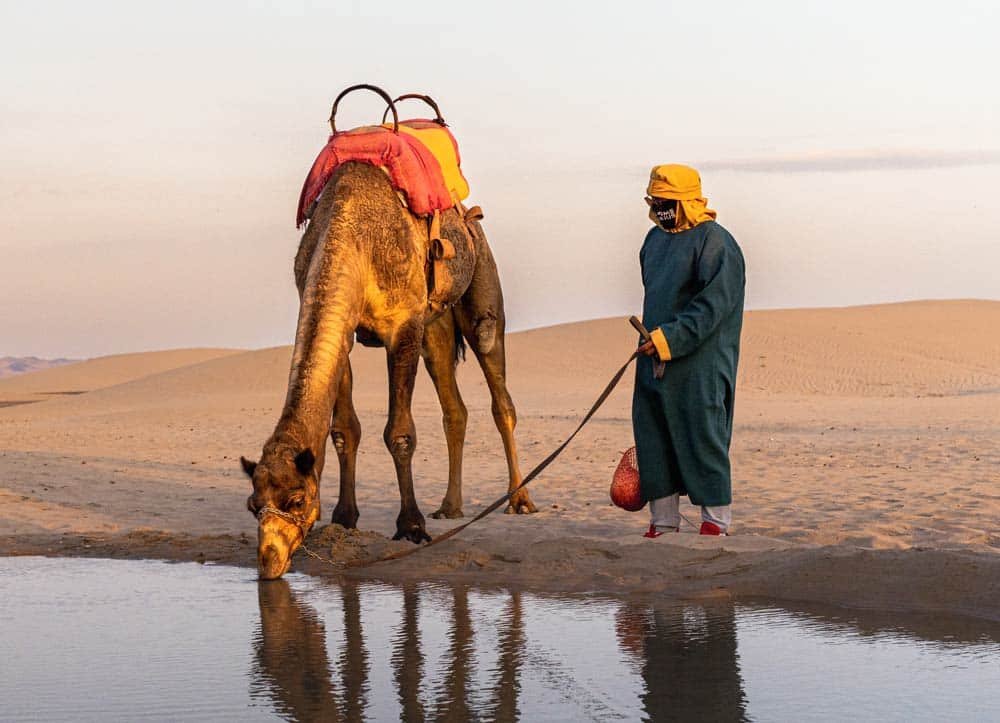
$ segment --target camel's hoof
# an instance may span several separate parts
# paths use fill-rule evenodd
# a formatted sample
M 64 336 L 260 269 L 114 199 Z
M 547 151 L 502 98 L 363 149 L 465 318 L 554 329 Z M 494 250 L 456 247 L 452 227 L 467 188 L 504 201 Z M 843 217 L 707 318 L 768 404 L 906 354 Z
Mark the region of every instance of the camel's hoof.
M 443 506 L 431 514 L 431 517 L 435 519 L 454 519 L 463 518 L 464 514 L 461 508 L 454 508 L 443 505 Z
M 338 505 L 334 510 L 330 523 L 341 525 L 348 529 L 356 529 L 359 516 L 357 509 L 341 509 Z
M 393 537 L 394 541 L 405 539 L 417 544 L 431 541 L 431 537 L 422 526 L 409 528 L 405 530 L 399 529 Z
M 506 509 L 504 514 L 532 514 L 537 512 L 538 510 L 534 503 L 529 499 L 525 499 L 523 500 L 512 500 Z

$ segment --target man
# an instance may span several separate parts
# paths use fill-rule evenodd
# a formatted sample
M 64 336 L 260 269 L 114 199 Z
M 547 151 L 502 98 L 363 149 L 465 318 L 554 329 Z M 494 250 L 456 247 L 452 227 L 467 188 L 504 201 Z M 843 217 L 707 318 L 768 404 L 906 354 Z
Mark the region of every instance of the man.
M 652 168 L 646 199 L 655 227 L 648 232 L 639 256 L 644 290 L 643 323 L 653 338 L 640 346 L 633 402 L 633 421 L 642 498 L 650 503 L 651 523 L 645 537 L 653 538 L 680 528 L 679 495 L 686 494 L 702 511 L 701 535 L 725 535 L 731 523 L 731 481 L 729 451 L 732 430 L 735 387 L 744 300 L 745 270 L 743 255 L 734 238 L 717 222 L 702 193 L 699 173 L 683 165 L 663 165 Z

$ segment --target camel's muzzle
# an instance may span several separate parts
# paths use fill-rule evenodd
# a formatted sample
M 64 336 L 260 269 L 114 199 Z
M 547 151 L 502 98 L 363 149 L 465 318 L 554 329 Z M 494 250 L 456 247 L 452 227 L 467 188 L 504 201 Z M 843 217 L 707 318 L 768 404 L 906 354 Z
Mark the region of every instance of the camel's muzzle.
M 275 515 L 262 515 L 258 527 L 258 564 L 259 578 L 267 580 L 280 578 L 290 568 L 292 556 L 303 540 L 303 531 L 298 525 Z

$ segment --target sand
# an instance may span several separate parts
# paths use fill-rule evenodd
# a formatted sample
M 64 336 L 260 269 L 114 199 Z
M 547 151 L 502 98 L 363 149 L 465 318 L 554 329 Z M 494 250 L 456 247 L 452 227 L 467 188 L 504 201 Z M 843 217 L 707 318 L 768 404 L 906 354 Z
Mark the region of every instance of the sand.
M 293 567 L 315 574 L 408 579 L 444 578 L 557 591 L 596 591 L 635 596 L 765 596 L 788 600 L 914 611 L 943 611 L 1000 619 L 1000 301 L 931 301 L 836 309 L 753 311 L 746 315 L 733 447 L 734 527 L 730 538 L 700 538 L 692 528 L 650 542 L 639 536 L 649 522 L 645 512 L 627 513 L 609 505 L 607 487 L 621 451 L 631 446 L 630 375 L 564 455 L 530 487 L 541 512 L 530 516 L 492 515 L 452 540 L 399 561 L 344 571 L 298 554 Z M 254 564 L 255 523 L 244 507 L 249 485 L 236 462 L 241 453 L 255 458 L 278 417 L 284 395 L 290 347 L 254 351 L 204 350 L 141 353 L 95 360 L 0 380 L 0 402 L 31 402 L 0 408 L 0 554 L 101 555 Z M 520 455 L 525 472 L 563 439 L 634 345 L 634 334 L 623 319 L 607 319 L 509 335 L 509 384 L 518 409 Z M 409 544 L 389 542 L 399 504 L 391 460 L 381 441 L 386 405 L 384 354 L 360 347 L 355 350 L 356 402 L 364 431 L 358 473 L 360 532 L 328 526 L 314 531 L 309 546 L 338 561 L 368 559 Z M 503 451 L 490 414 L 488 393 L 474 360 L 462 365 L 458 376 L 470 413 L 465 466 L 465 513 L 473 514 L 505 491 Z M 418 499 L 425 514 L 437 508 L 446 487 L 446 455 L 438 405 L 427 375 L 421 371 L 413 404 L 419 439 L 414 464 Z M 336 502 L 336 464 L 324 478 L 324 518 Z M 427 519 L 432 536 L 457 523 Z M 697 509 L 681 507 L 697 523 Z
M 41 401 L 53 396 L 75 395 L 123 383 L 169 370 L 236 353 L 241 350 L 221 349 L 182 349 L 164 351 L 115 355 L 88 360 L 68 365 L 64 364 L 18 376 L 0 379 L 0 403 L 12 406 L 16 404 Z

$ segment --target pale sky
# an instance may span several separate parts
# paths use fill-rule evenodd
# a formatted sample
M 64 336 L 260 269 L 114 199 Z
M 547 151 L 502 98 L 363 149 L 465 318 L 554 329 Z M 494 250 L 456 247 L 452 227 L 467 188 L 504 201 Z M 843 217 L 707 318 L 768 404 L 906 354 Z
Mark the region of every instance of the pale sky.
M 0 355 L 81 356 L 184 346 L 266 346 L 292 342 L 297 304 L 290 266 L 300 237 L 293 219 L 301 182 L 327 137 L 329 106 L 341 88 L 361 81 L 380 85 L 394 95 L 420 90 L 436 98 L 461 145 L 464 169 L 500 266 L 512 329 L 638 312 L 641 296 L 636 256 L 648 223 L 642 198 L 650 165 L 686 162 L 703 169 L 705 193 L 748 257 L 748 308 L 842 305 L 921 298 L 1000 298 L 1000 83 L 1000 2 L 741 2 L 489 3 L 101 2 L 82 3 L 0 2 Z M 362 125 L 381 117 L 381 101 L 357 93 L 344 102 L 341 125 Z M 403 115 L 424 113 L 417 104 L 401 107 Z

